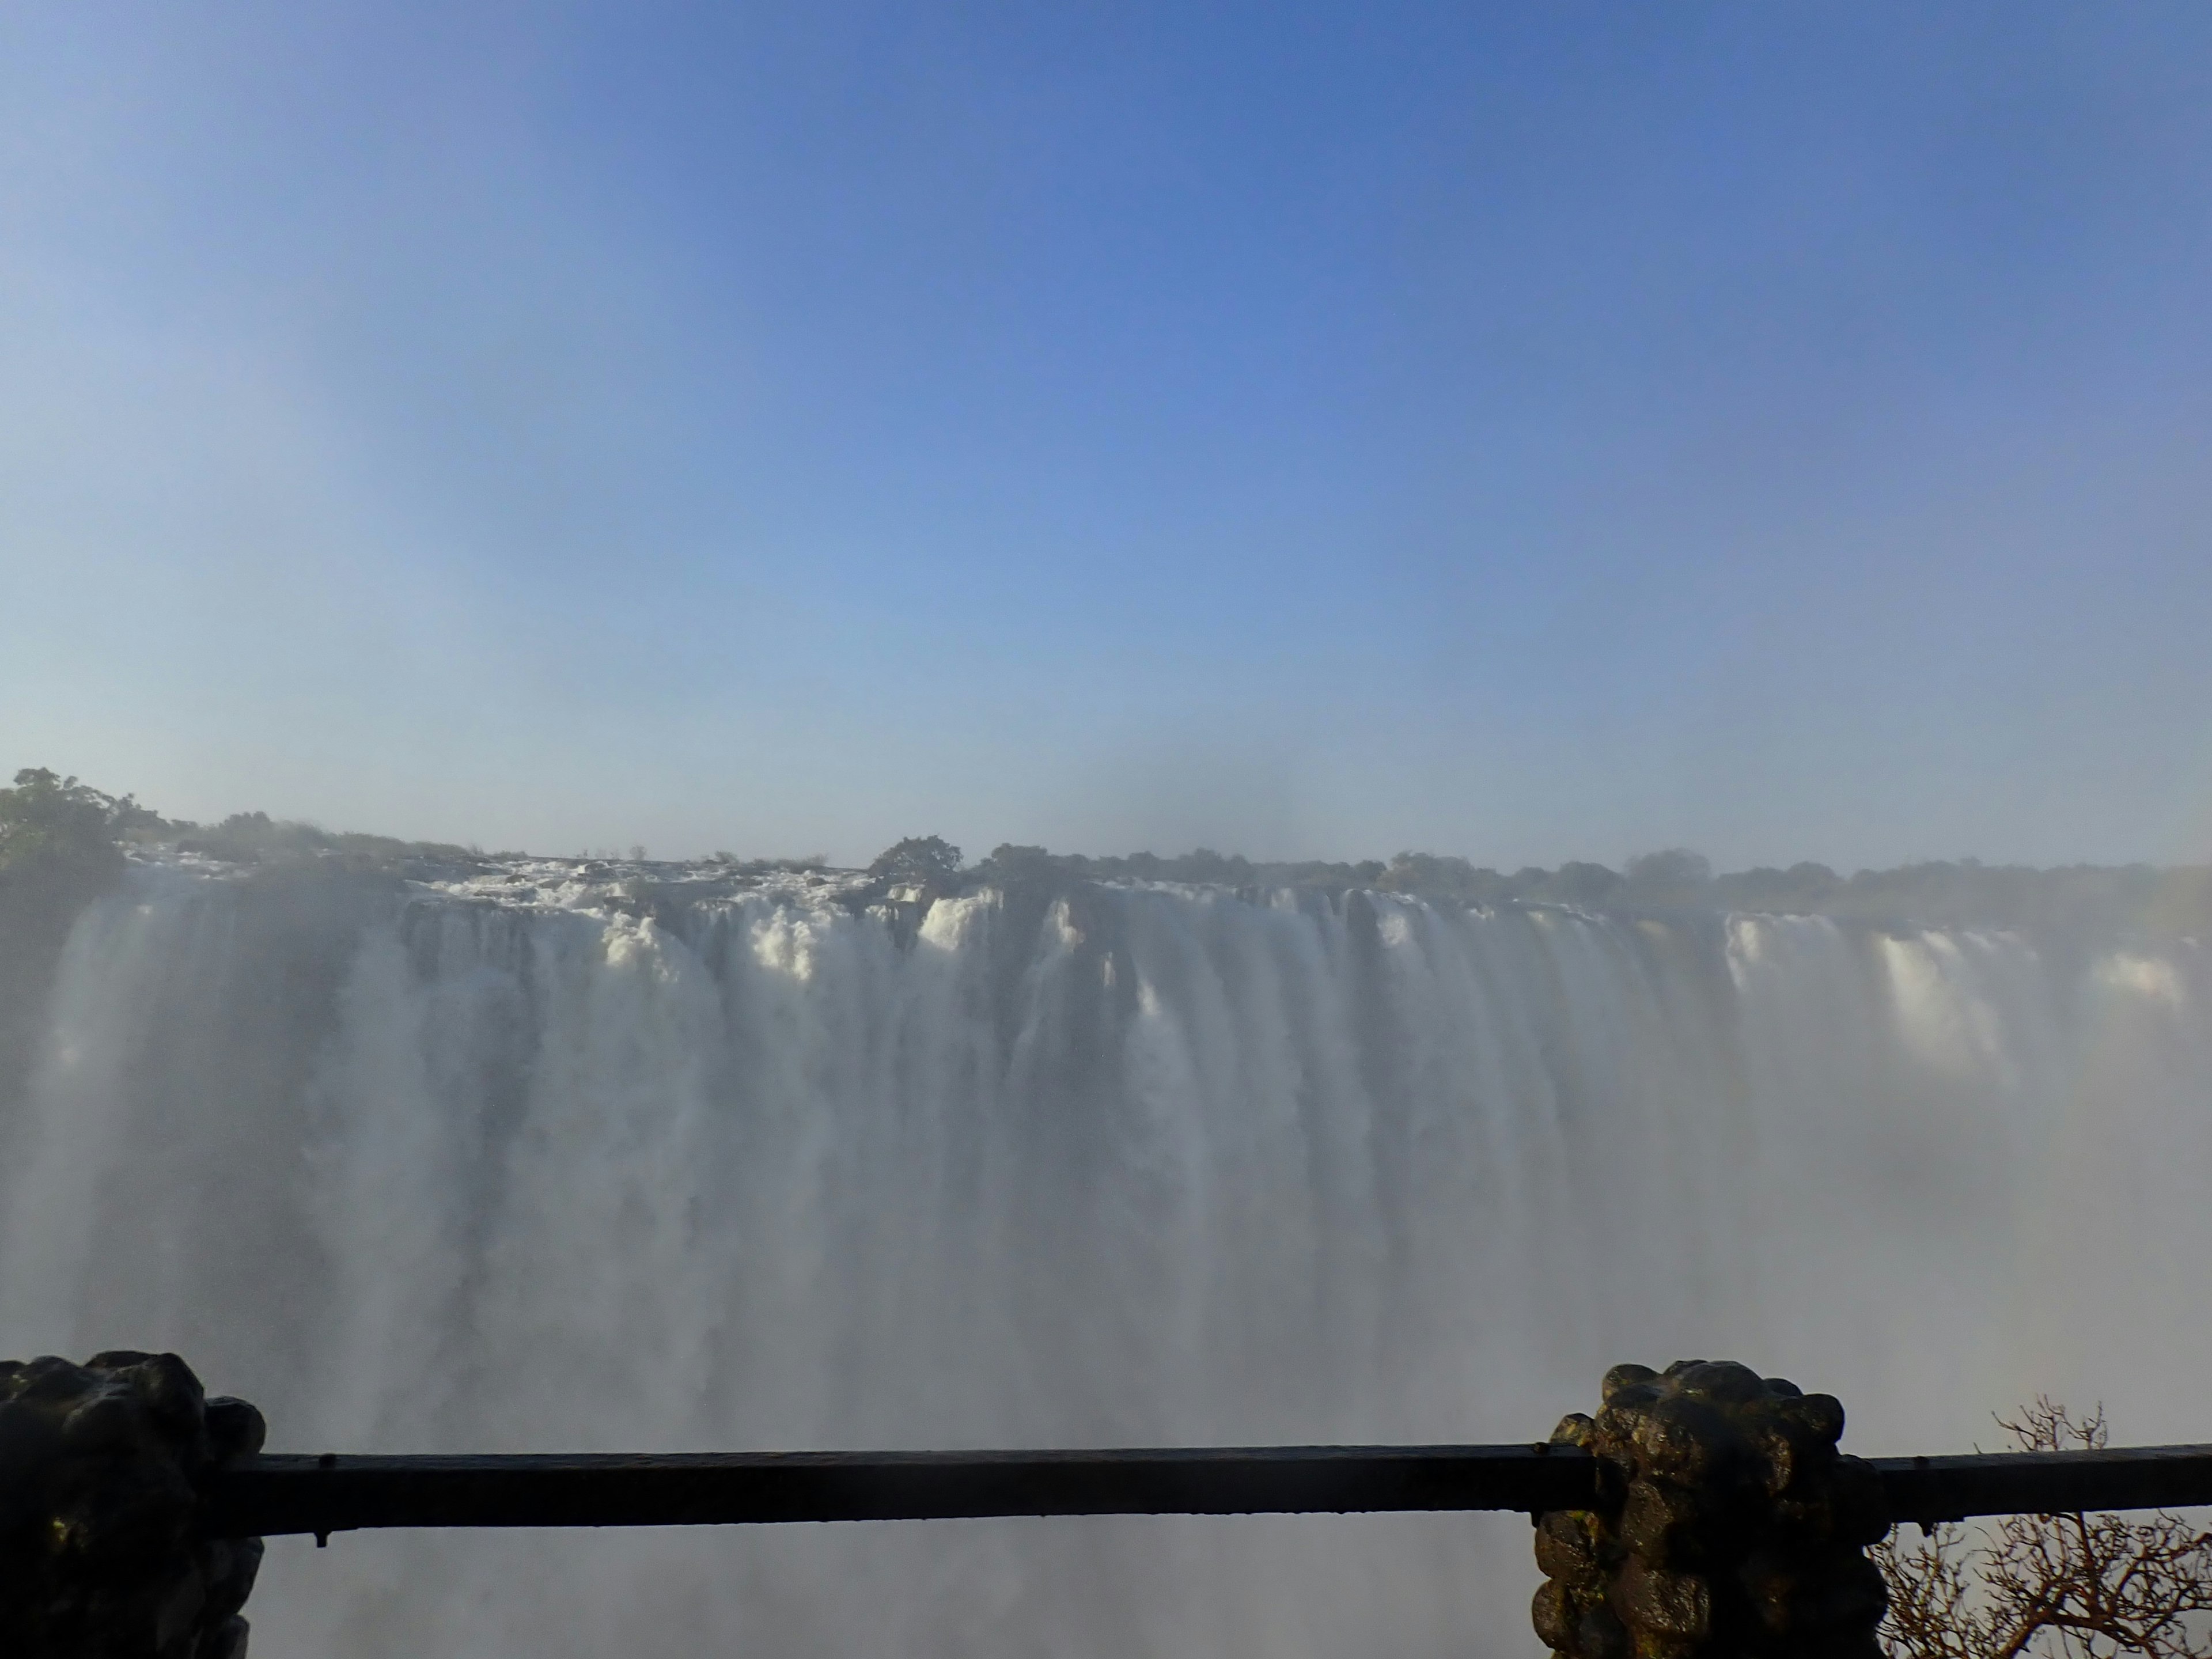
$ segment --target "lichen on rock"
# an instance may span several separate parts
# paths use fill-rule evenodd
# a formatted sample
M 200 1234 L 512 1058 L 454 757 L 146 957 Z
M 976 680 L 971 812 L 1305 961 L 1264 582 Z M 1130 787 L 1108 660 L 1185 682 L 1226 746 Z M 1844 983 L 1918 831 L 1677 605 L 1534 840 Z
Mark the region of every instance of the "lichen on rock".
M 1875 1632 L 1886 1605 L 1881 1576 L 1863 1553 L 1889 1526 L 1874 1470 L 1837 1449 L 1844 1417 L 1839 1402 L 1731 1362 L 1683 1361 L 1658 1374 L 1642 1365 L 1618 1365 L 1605 1376 L 1600 1412 L 1565 1418 L 1550 1439 L 1583 1449 L 1599 1461 L 1599 1500 L 1595 1508 L 1539 1516 L 1534 1552 L 1546 1578 L 1531 1610 L 1539 1638 L 1568 1659 L 1880 1659 Z

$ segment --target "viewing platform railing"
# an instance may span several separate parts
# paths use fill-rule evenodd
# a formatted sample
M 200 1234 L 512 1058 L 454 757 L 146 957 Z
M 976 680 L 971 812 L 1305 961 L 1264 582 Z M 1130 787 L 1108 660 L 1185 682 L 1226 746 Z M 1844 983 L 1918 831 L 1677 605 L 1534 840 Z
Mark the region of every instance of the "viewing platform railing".
M 266 1455 L 261 1414 L 244 1401 L 209 1398 L 177 1355 L 112 1352 L 78 1365 L 55 1357 L 0 1366 L 0 1655 L 8 1659 L 244 1659 L 248 1599 L 268 1536 L 394 1528 L 594 1528 L 1074 1516 L 1504 1510 L 1530 1515 L 1542 1583 L 1529 1610 L 1537 1635 L 1562 1659 L 1881 1659 L 1887 1583 L 1867 1551 L 1900 1522 L 2212 1506 L 2212 1444 L 1869 1459 L 1842 1454 L 1843 1407 L 1729 1361 L 1613 1368 L 1596 1414 L 1569 1413 L 1541 1443 L 1033 1451 L 456 1455 Z
M 374 1528 L 630 1527 L 1133 1514 L 1206 1515 L 1474 1510 L 1540 1511 L 1592 1509 L 1600 1502 L 1598 1460 L 1577 1447 L 1538 1444 L 959 1452 L 449 1455 L 261 1455 L 212 1474 L 203 1488 L 203 1528 L 211 1536 L 320 1534 Z M 1994 1514 L 2212 1506 L 2212 1443 L 2091 1450 L 1870 1459 L 1889 1516 L 1930 1523 Z

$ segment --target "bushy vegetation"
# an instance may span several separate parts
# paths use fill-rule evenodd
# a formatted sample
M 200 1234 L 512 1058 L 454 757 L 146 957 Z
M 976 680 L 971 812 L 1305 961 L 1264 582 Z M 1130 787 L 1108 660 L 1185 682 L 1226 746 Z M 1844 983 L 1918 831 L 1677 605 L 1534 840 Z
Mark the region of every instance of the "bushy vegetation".
M 485 856 L 475 849 L 368 834 L 330 831 L 307 823 L 273 819 L 264 811 L 238 812 L 212 825 L 167 819 L 128 796 L 113 796 L 46 769 L 27 769 L 16 773 L 13 789 L 0 789 L 0 881 L 64 895 L 94 890 L 122 871 L 128 860 L 126 847 L 160 847 L 240 866 L 277 866 L 308 862 L 356 868 L 386 867 L 425 859 L 450 863 L 479 860 Z
M 264 811 L 234 814 L 211 826 L 184 823 L 162 824 L 177 849 L 236 864 L 258 865 L 334 860 L 359 867 L 424 857 L 448 862 L 467 861 L 483 857 L 477 851 L 450 844 L 409 842 L 392 837 L 355 832 L 331 832 L 308 823 L 271 819 Z
M 1737 911 L 1826 915 L 1878 925 L 1973 926 L 2094 932 L 2124 929 L 2166 934 L 2212 935 L 2212 867 L 2076 866 L 2051 869 L 1985 866 L 1972 860 L 1928 862 L 1844 875 L 1815 862 L 1716 875 L 1701 854 L 1674 848 L 1629 860 L 1623 870 L 1582 861 L 1502 872 L 1455 856 L 1406 852 L 1386 862 L 1259 862 L 1203 848 L 1180 856 L 1085 857 L 1008 844 L 962 873 L 968 883 L 1131 880 L 1206 884 L 1246 888 L 1371 889 L 1480 906 L 1553 905 L 1640 914 Z
M 958 884 L 963 867 L 962 850 L 938 836 L 905 838 L 879 854 L 868 868 L 867 875 L 879 882 L 913 884 L 939 890 Z
M 1676 848 L 1631 858 L 1620 870 L 1586 860 L 1504 872 L 1452 855 L 1403 851 L 1387 861 L 1263 861 L 1202 848 L 1186 854 L 1088 856 L 1005 843 L 972 866 L 942 836 L 900 840 L 865 870 L 873 890 L 911 886 L 933 895 L 993 885 L 1132 881 L 1210 884 L 1246 890 L 1377 890 L 1481 907 L 1554 905 L 1642 915 L 1748 912 L 1825 915 L 1878 926 L 1972 926 L 2058 931 L 2077 937 L 2124 932 L 2212 937 L 2212 867 L 2078 866 L 2049 869 L 1937 860 L 1844 875 L 1816 862 L 1717 874 L 1702 855 Z M 131 843 L 155 844 L 240 866 L 306 865 L 404 872 L 425 861 L 446 866 L 483 862 L 487 855 L 471 848 L 343 831 L 246 811 L 210 825 L 165 819 L 127 796 L 113 796 L 50 770 L 27 769 L 0 795 L 0 886 L 37 887 L 52 902 L 79 902 L 121 871 Z M 743 860 L 725 851 L 712 860 L 738 878 L 830 869 L 823 857 Z
M 114 797 L 45 769 L 27 769 L 15 773 L 13 788 L 0 789 L 0 877 L 20 884 L 33 881 L 76 887 L 99 885 L 121 869 L 125 860 L 118 843 L 125 833 L 159 820 L 129 797 Z

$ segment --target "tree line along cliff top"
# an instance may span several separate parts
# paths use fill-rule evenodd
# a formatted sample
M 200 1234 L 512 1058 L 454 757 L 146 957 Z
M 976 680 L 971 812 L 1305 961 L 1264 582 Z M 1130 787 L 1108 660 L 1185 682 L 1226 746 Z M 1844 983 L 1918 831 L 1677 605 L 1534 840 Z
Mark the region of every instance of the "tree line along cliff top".
M 893 844 L 866 869 L 872 888 L 939 895 L 994 886 L 1136 882 L 1200 884 L 1242 890 L 1374 890 L 1483 908 L 1552 906 L 1635 914 L 1747 912 L 1824 915 L 1880 926 L 1979 927 L 2212 939 L 2212 866 L 2072 866 L 2048 869 L 1945 860 L 1844 874 L 1812 861 L 1717 874 L 1700 854 L 1674 848 L 1630 859 L 1620 871 L 1587 860 L 1501 872 L 1459 856 L 1403 851 L 1386 861 L 1265 861 L 1201 848 L 1186 854 L 1091 856 L 1005 843 L 972 863 L 941 836 L 915 836 Z M 525 856 L 321 828 L 252 811 L 210 825 L 166 819 L 127 795 L 114 796 L 48 769 L 28 769 L 0 791 L 0 892 L 12 890 L 15 902 L 76 903 L 120 876 L 132 854 L 190 854 L 244 867 L 323 865 L 405 875 L 422 866 L 463 866 Z M 831 868 L 823 859 L 750 860 L 720 852 L 708 862 L 733 875 Z M 638 848 L 618 864 L 660 868 Z

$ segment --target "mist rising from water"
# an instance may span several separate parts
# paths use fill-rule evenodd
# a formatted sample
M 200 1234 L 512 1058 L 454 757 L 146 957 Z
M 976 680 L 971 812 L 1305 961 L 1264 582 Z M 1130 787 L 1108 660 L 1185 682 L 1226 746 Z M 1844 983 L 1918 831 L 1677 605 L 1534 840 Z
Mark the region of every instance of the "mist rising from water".
M 1414 902 L 1085 884 L 940 899 L 912 931 L 797 873 L 691 902 L 640 903 L 562 865 L 520 864 L 443 887 L 303 872 L 248 881 L 156 866 L 84 915 L 64 957 L 33 1087 L 0 1135 L 0 1348 L 11 1354 L 167 1346 L 269 1412 L 278 1449 L 650 1449 L 1535 1439 L 1613 1363 L 1727 1354 L 1842 1395 L 1857 1451 L 1953 1449 L 1989 1435 L 1986 1413 L 2039 1388 L 2109 1401 L 2123 1438 L 2203 1438 L 2212 1133 L 2212 956 L 2191 944 L 2132 950 L 1990 932 L 1856 929 L 1819 917 L 1638 920 Z M 361 1536 L 274 1547 L 252 1613 L 258 1654 L 686 1656 L 705 1648 L 787 1656 L 1393 1656 L 1530 1652 L 1526 1519 L 1443 1516 L 907 1523 L 684 1534 Z

